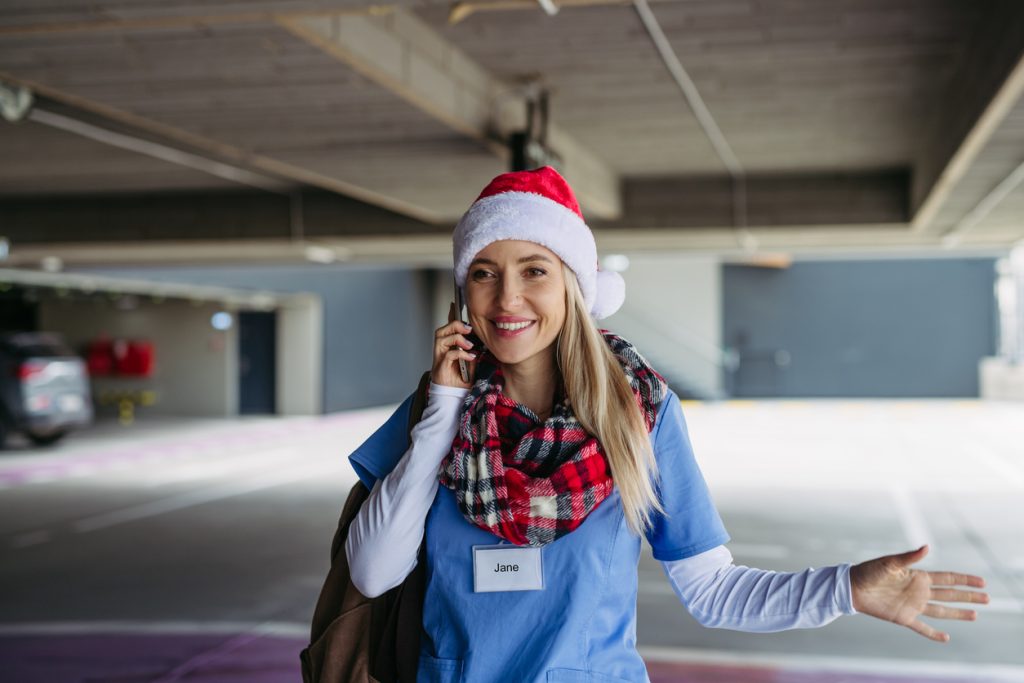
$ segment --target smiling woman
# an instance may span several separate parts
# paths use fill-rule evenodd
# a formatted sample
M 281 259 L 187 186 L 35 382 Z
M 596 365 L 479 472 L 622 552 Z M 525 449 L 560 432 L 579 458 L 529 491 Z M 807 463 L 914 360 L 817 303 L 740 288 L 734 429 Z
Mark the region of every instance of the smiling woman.
M 465 288 L 470 320 L 483 344 L 507 366 L 520 366 L 531 375 L 542 368 L 555 377 L 554 354 L 549 352 L 555 343 L 564 323 L 566 314 L 566 292 L 561 260 L 549 249 L 529 242 L 514 240 L 501 240 L 493 243 L 482 249 L 470 265 Z M 516 393 L 513 380 L 509 387 L 511 395 Z
M 730 540 L 692 453 L 679 399 L 631 343 L 595 324 L 622 304 L 625 286 L 618 274 L 599 270 L 595 242 L 566 181 L 548 167 L 494 178 L 461 220 L 453 233 L 455 282 L 464 290 L 469 322 L 452 317 L 436 331 L 426 408 L 407 439 L 404 431 L 413 397 L 349 458 L 370 493 L 351 524 L 345 546 L 353 584 L 364 596 L 379 596 L 400 585 L 420 561 L 425 563 L 426 581 L 416 683 L 514 681 L 528 683 L 648 681 L 647 671 L 636 647 L 637 565 L 644 536 L 684 606 L 705 626 L 760 632 L 823 626 L 844 614 L 863 613 L 904 625 L 936 641 L 949 637 L 921 621 L 919 616 L 972 620 L 975 612 L 941 606 L 937 602 L 987 602 L 985 593 L 956 588 L 984 586 L 980 577 L 910 569 L 928 551 L 924 548 L 855 565 L 846 564 L 786 573 L 736 566 L 725 544 Z M 470 379 L 463 380 L 459 361 L 468 364 Z

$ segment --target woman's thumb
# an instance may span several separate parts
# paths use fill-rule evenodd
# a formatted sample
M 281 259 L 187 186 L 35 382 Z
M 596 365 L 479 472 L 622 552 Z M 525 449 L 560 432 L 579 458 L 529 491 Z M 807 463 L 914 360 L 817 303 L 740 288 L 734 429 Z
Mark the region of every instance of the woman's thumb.
M 928 543 L 915 550 L 908 551 L 897 556 L 901 563 L 907 565 L 915 563 L 921 560 L 928 554 L 929 550 Z

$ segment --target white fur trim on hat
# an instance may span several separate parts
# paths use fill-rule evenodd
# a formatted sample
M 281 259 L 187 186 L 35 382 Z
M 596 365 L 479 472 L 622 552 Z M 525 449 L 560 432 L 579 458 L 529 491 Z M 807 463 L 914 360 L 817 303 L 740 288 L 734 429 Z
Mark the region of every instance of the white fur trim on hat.
M 593 235 L 586 223 L 571 209 L 543 195 L 528 192 L 510 191 L 482 198 L 475 202 L 458 223 L 453 234 L 453 248 L 455 279 L 460 287 L 464 288 L 470 264 L 479 252 L 493 242 L 503 240 L 520 240 L 533 242 L 548 248 L 562 259 L 576 275 L 585 301 L 594 317 L 598 319 L 608 316 L 621 306 L 624 296 L 624 283 L 618 274 L 597 270 L 597 251 Z
M 625 282 L 621 275 L 617 272 L 605 270 L 598 270 L 596 274 L 596 284 L 597 294 L 596 299 L 591 309 L 591 313 L 594 318 L 599 320 L 608 317 L 616 312 L 624 304 L 625 294 Z

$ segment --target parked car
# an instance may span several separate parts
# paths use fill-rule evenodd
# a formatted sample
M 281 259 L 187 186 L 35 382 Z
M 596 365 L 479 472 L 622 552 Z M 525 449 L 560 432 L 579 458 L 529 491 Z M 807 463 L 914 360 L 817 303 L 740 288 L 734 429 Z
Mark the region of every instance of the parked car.
M 84 361 L 65 345 L 61 338 L 54 334 L 30 332 L 0 334 L 0 448 L 10 430 L 22 432 L 35 444 L 41 446 L 55 443 L 73 429 L 88 425 L 92 422 L 93 414 L 89 377 Z

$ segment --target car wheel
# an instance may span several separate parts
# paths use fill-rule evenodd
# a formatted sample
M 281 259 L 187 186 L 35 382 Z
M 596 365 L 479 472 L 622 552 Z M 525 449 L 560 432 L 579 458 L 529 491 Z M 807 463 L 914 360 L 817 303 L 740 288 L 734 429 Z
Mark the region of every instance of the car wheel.
M 30 432 L 26 433 L 29 439 L 35 446 L 49 446 L 54 444 L 64 437 L 68 432 L 59 430 L 52 432 L 48 432 L 43 434 Z

